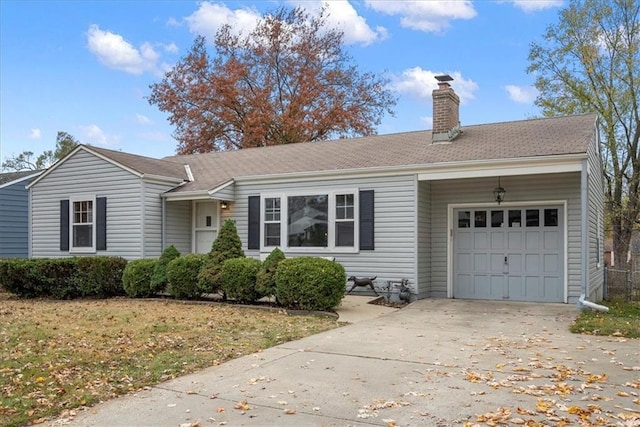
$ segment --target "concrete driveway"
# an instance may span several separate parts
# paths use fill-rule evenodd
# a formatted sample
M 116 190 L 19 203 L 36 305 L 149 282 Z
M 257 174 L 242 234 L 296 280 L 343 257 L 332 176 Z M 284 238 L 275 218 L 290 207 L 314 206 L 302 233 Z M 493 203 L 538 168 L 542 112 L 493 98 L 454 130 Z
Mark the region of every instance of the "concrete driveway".
M 171 381 L 73 414 L 50 425 L 105 426 L 209 426 L 228 425 L 329 426 L 384 425 L 388 426 L 519 425 L 562 425 L 562 419 L 577 425 L 640 426 L 640 340 L 573 335 L 567 329 L 577 314 L 575 305 L 513 303 L 449 300 L 421 300 L 399 310 L 297 341 L 288 343 Z

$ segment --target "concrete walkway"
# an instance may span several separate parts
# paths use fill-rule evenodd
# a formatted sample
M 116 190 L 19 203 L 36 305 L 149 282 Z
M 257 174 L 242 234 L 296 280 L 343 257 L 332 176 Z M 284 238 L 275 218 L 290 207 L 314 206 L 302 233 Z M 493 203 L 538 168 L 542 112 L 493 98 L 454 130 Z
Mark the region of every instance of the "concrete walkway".
M 523 425 L 538 423 L 557 426 L 563 419 L 577 425 L 638 425 L 640 418 L 640 341 L 611 337 L 595 337 L 570 334 L 568 328 L 577 313 L 574 305 L 510 303 L 450 300 L 421 300 L 399 310 L 376 306 L 377 314 L 362 315 L 349 325 L 234 360 L 73 414 L 49 425 L 100 426 L 355 426 L 382 425 L 386 426 Z M 345 312 L 357 308 L 344 306 Z

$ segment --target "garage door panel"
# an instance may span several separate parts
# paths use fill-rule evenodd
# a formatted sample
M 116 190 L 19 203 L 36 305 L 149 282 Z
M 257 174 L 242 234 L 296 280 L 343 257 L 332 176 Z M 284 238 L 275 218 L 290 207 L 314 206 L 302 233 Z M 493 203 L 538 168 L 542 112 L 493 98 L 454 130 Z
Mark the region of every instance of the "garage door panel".
M 544 257 L 544 266 L 543 271 L 545 274 L 549 274 L 557 271 L 559 267 L 560 262 L 559 257 L 557 254 L 545 254 Z
M 528 250 L 536 250 L 540 248 L 540 235 L 539 231 L 526 231 L 525 234 L 525 249 Z
M 544 234 L 544 250 L 557 250 L 559 247 L 558 231 L 545 231 Z
M 454 253 L 453 280 L 453 296 L 456 298 L 556 302 L 564 302 L 564 264 L 563 247 L 564 225 L 561 207 L 529 207 L 511 207 L 503 209 L 487 208 L 454 210 L 455 217 L 459 219 L 458 212 L 464 217 L 464 221 L 454 221 L 453 249 Z
M 489 272 L 488 254 L 484 253 L 477 253 L 475 254 L 474 255 L 474 267 L 473 271 L 477 273 L 482 273 Z
M 541 258 L 539 254 L 525 254 L 525 272 L 528 274 L 539 274 L 541 270 L 540 260 Z
M 522 238 L 523 240 L 522 232 L 518 231 L 509 231 L 508 234 L 508 244 L 507 248 L 511 250 L 516 249 L 520 250 L 522 247 Z

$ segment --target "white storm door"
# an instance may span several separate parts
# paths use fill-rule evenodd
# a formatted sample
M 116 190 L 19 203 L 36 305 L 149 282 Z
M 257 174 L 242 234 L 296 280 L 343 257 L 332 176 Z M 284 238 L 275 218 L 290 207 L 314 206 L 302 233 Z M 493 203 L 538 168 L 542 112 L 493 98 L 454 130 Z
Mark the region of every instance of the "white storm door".
M 212 244 L 217 235 L 219 219 L 218 216 L 218 203 L 214 201 L 196 201 L 194 208 L 194 253 L 206 253 L 210 252 Z

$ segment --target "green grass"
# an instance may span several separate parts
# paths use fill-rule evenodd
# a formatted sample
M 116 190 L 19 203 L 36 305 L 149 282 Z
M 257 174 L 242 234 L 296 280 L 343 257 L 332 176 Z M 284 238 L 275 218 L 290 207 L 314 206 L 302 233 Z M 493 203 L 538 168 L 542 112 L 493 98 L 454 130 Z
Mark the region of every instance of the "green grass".
M 610 336 L 616 336 L 630 338 L 640 338 L 640 302 L 629 302 L 618 300 L 602 304 L 610 308 L 608 312 L 604 312 L 588 310 L 583 310 L 571 327 L 571 331 L 575 333 Z
M 271 311 L 220 304 L 186 304 L 178 302 L 119 298 L 107 300 L 75 301 L 19 300 L 0 292 L 0 425 L 12 427 L 39 423 L 72 409 L 102 401 L 200 369 L 211 366 L 291 340 L 297 339 L 340 326 L 335 318 L 319 316 L 291 316 L 282 311 Z

